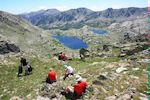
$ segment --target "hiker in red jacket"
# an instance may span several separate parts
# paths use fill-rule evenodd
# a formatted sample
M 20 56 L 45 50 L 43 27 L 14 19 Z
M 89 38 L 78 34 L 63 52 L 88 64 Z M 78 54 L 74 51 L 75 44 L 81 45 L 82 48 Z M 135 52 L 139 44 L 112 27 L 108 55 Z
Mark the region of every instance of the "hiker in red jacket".
M 48 73 L 48 75 L 46 79 L 46 82 L 50 84 L 54 83 L 55 81 L 56 83 L 56 79 L 57 75 L 56 77 L 56 72 L 51 68 Z
M 65 61 L 66 59 L 67 61 L 67 56 L 66 58 L 65 53 L 61 52 L 59 55 L 58 59 L 61 60 Z
M 85 92 L 87 85 L 88 84 L 84 81 L 82 81 L 82 77 L 78 75 L 77 74 L 76 79 L 77 83 L 73 86 L 74 88 L 74 97 L 77 99 L 81 97 L 83 92 Z
M 76 100 L 80 98 L 85 91 L 87 87 L 87 83 L 84 81 L 83 81 L 81 76 L 77 75 L 76 78 L 77 83 L 72 87 L 73 86 L 69 86 L 64 92 L 61 93 L 66 96 L 66 95 L 70 95 L 69 98 L 70 96 L 71 100 Z

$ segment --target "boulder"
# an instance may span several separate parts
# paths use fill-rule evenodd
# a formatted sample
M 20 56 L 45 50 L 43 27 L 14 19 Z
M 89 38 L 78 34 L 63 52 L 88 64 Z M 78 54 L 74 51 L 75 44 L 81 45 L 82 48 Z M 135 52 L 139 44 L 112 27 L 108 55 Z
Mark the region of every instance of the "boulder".
M 4 54 L 8 53 L 13 52 L 17 53 L 20 52 L 19 46 L 18 48 L 15 44 L 11 44 L 5 41 L 0 41 L 0 54 Z
M 40 100 L 54 100 L 52 99 L 56 100 L 54 99 L 59 100 L 61 100 L 61 94 L 58 93 L 63 89 L 63 84 L 57 82 L 56 84 L 56 82 L 52 84 L 47 84 L 45 83 L 42 85 L 40 90 L 39 91 L 39 97 L 37 98 L 42 98 L 44 99 L 37 99 Z M 49 98 L 44 98 L 46 97 L 47 97 Z
M 103 51 L 109 51 L 109 45 L 103 45 Z
M 86 48 L 82 48 L 79 50 L 80 58 L 83 59 L 86 57 L 89 57 L 90 55 L 89 50 L 85 49 Z

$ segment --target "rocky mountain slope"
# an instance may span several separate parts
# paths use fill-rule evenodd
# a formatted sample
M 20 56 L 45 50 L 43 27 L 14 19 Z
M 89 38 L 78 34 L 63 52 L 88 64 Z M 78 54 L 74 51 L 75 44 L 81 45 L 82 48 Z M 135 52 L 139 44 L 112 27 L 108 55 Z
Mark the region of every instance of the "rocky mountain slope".
M 13 15 L 9 13 L 0 11 L 0 41 L 3 41 L 9 43 L 14 44 L 20 48 L 20 51 L 29 52 L 34 52 L 34 53 L 38 52 L 45 53 L 41 50 L 43 49 L 46 50 L 46 48 L 49 48 L 50 44 L 53 44 L 53 40 L 51 39 L 49 34 L 47 34 L 44 30 L 37 28 L 39 27 L 34 26 L 29 22 L 16 15 Z M 1 48 L 5 47 L 1 45 Z
M 84 25 L 97 26 L 107 26 L 113 23 L 114 22 L 122 20 L 127 20 L 130 18 L 136 17 L 137 16 L 142 15 L 147 12 L 147 8 L 137 8 L 132 7 L 128 8 L 116 9 L 109 8 L 103 11 L 99 11 L 95 12 L 90 10 L 86 8 L 71 9 L 71 10 L 66 11 L 62 12 L 55 10 L 52 9 L 34 12 L 25 14 L 23 14 L 19 15 L 26 19 L 32 23 L 37 26 L 39 26 L 45 29 L 56 28 L 68 29 L 69 28 L 80 28 Z

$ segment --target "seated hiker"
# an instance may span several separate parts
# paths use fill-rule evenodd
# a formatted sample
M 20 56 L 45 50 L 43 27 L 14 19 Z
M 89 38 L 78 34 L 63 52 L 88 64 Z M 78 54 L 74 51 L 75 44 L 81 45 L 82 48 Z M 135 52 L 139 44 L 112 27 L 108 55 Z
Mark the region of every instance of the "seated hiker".
M 73 72 L 73 68 L 70 66 L 64 65 L 65 71 L 65 73 L 63 79 L 64 80 L 70 75 L 74 75 Z
M 65 53 L 61 52 L 58 57 L 59 60 L 63 60 L 63 61 L 67 60 L 67 56 L 66 58 Z
M 48 75 L 46 79 L 46 83 L 52 84 L 52 83 L 56 82 L 56 76 L 57 78 L 56 73 L 51 67 L 48 73 Z
M 83 81 L 82 82 L 82 77 L 78 75 L 76 77 L 76 81 L 77 83 L 73 86 L 74 87 L 70 86 L 64 91 L 60 93 L 63 95 L 65 95 L 65 97 L 67 97 L 72 100 L 75 100 L 80 99 L 80 98 L 85 91 L 87 87 L 87 83 Z

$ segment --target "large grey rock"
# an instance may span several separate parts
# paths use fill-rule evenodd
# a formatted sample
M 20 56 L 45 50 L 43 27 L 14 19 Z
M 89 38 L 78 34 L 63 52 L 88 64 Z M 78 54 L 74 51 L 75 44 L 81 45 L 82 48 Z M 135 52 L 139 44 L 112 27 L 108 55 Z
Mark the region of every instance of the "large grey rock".
M 85 49 L 86 48 L 82 48 L 79 50 L 80 58 L 83 59 L 86 57 L 89 57 L 90 55 L 89 50 Z
M 5 41 L 0 41 L 0 54 L 5 54 L 11 52 L 15 52 L 16 53 L 20 52 L 19 46 L 18 48 L 15 44 L 11 44 Z

